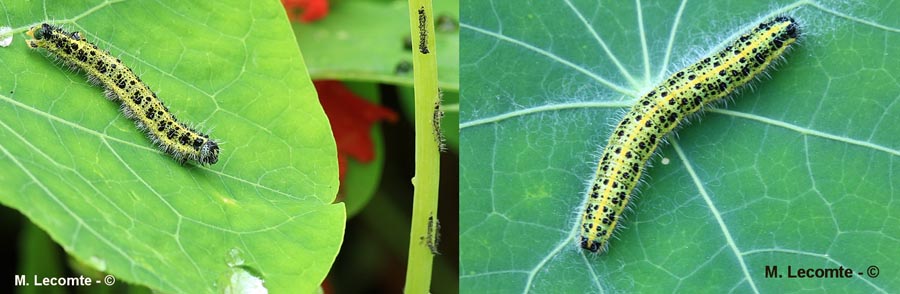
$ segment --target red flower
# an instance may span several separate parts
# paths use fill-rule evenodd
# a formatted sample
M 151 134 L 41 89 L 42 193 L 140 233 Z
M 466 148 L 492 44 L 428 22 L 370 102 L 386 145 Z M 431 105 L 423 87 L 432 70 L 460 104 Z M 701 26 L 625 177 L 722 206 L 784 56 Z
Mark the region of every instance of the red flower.
M 329 11 L 329 4 L 328 0 L 282 0 L 282 3 L 286 10 L 291 21 L 298 21 L 306 23 L 312 22 L 320 19 L 326 16 Z
M 329 119 L 337 146 L 341 181 L 345 172 L 347 155 L 363 163 L 369 162 L 375 158 L 374 147 L 370 135 L 372 126 L 379 121 L 384 120 L 394 123 L 397 119 L 397 114 L 390 109 L 371 103 L 356 95 L 338 81 L 322 80 L 314 82 L 321 104 Z

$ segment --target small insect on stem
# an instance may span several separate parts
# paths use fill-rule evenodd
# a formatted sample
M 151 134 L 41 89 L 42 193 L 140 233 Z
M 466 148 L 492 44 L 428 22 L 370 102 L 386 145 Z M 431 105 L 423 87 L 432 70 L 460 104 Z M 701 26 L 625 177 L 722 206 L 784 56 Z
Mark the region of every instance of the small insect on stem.
M 443 92 L 440 90 L 438 90 L 438 98 L 435 104 L 433 112 L 432 124 L 433 130 L 433 134 L 438 145 L 439 152 L 446 152 L 446 139 L 443 134 L 441 128 L 441 123 L 443 119 L 445 114 L 441 108 L 441 104 L 443 99 Z
M 426 12 L 423 6 L 418 9 L 418 19 L 419 41 L 419 51 L 423 54 L 427 54 L 430 52 L 428 48 L 428 40 L 427 23 L 427 19 Z
M 440 240 L 440 230 L 441 228 L 439 220 L 432 215 L 428 219 L 428 224 L 426 240 L 426 244 L 429 248 L 433 255 L 439 255 L 438 247 Z

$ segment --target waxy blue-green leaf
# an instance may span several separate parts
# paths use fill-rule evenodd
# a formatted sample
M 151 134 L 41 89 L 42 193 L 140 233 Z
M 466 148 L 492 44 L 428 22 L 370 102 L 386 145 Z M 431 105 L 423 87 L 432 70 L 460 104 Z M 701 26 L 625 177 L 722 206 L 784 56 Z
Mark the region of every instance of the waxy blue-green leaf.
M 900 267 L 892 260 L 900 254 L 900 58 L 900 6 L 884 0 L 849 4 L 844 1 L 637 1 L 469 1 L 461 9 L 461 83 L 460 260 L 461 293 L 739 292 L 900 292 Z M 661 147 L 607 253 L 591 256 L 575 246 L 575 225 L 599 155 L 614 124 L 639 95 L 682 67 L 693 62 L 769 15 L 790 14 L 802 24 L 803 38 L 777 67 L 723 106 L 693 120 Z M 798 268 L 852 268 L 852 278 L 788 279 L 788 266 L 796 276 Z M 766 278 L 766 267 L 776 267 L 782 278 Z M 880 267 L 879 277 L 867 277 L 870 265 Z

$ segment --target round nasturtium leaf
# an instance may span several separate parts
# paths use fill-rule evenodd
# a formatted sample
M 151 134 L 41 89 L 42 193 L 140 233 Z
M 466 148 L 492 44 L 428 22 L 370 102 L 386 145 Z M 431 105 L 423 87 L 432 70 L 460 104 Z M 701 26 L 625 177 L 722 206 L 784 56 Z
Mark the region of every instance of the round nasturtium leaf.
M 869 1 L 865 5 L 834 1 L 773 1 L 767 4 L 756 1 L 469 1 L 461 9 L 461 49 L 460 168 L 460 292 L 571 293 L 651 292 L 799 292 L 805 290 L 851 292 L 897 292 L 900 288 L 900 266 L 890 260 L 900 255 L 900 180 L 900 54 L 899 6 L 887 1 Z M 673 72 L 694 61 L 761 20 L 781 13 L 793 16 L 801 25 L 802 37 L 768 75 L 730 97 L 726 103 L 690 120 L 658 150 L 607 253 L 594 256 L 576 247 L 577 220 L 600 154 L 614 125 L 637 98 Z M 800 269 L 853 269 L 851 278 L 794 278 Z

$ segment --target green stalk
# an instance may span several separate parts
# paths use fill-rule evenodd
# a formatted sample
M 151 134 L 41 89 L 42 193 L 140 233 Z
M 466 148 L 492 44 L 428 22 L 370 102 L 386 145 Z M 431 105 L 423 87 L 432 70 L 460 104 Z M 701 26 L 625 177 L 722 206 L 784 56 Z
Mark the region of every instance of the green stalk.
M 436 53 L 433 21 L 434 17 L 431 0 L 409 0 L 409 9 L 414 71 L 415 108 L 415 175 L 412 181 L 414 188 L 414 197 L 409 244 L 409 251 L 405 289 L 405 293 L 429 293 L 432 272 L 433 254 L 428 244 L 436 244 L 436 231 L 439 178 L 439 143 L 431 121 L 436 117 L 434 113 L 439 102 Z M 424 43 L 420 42 L 421 36 L 425 36 Z M 433 217 L 433 222 L 428 220 Z

